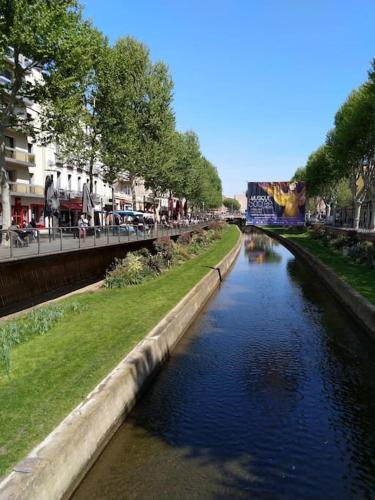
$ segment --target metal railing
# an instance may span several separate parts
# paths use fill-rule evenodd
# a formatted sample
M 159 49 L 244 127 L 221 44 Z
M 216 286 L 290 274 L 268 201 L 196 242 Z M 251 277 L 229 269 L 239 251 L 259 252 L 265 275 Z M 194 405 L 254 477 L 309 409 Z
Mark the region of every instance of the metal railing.
M 170 226 L 158 224 L 154 226 L 125 224 L 110 226 L 91 226 L 84 228 L 73 226 L 42 229 L 27 228 L 19 229 L 14 228 L 0 231 L 0 261 L 61 252 L 103 246 L 146 240 L 156 239 L 165 236 L 176 236 L 187 231 L 207 226 L 208 221 L 202 221 L 196 224 L 174 223 Z

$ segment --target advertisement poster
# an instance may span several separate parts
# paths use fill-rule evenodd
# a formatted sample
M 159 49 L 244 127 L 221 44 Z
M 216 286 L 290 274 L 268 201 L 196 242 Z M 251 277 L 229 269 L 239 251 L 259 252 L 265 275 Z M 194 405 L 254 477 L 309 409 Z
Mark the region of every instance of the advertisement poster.
M 249 182 L 247 193 L 247 212 L 246 216 L 248 224 L 259 225 L 303 225 L 305 221 L 305 183 L 300 181 L 294 182 L 289 181 L 287 182 Z

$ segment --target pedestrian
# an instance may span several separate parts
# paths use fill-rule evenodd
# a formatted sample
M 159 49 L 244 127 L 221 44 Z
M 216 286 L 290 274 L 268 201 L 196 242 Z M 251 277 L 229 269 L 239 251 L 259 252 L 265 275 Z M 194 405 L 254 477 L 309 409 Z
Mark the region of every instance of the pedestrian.
M 79 221 L 78 219 L 78 224 L 79 228 L 80 238 L 83 238 L 84 241 L 86 237 L 86 235 L 88 225 L 88 221 L 85 217 L 84 214 L 81 214 Z

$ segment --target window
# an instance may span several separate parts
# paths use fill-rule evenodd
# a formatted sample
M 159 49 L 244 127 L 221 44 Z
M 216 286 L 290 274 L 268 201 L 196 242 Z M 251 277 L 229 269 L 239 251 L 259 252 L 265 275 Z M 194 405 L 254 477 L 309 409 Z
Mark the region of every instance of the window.
M 78 177 L 77 182 L 77 187 L 78 191 L 81 191 L 81 177 Z
M 30 143 L 28 143 L 28 153 L 32 153 L 32 149 L 33 145 Z
M 57 174 L 57 180 L 56 185 L 57 189 L 60 189 L 61 185 L 61 172 L 58 171 Z
M 16 182 L 17 178 L 16 175 L 16 171 L 12 170 L 8 171 L 7 170 L 9 177 L 9 181 L 12 182 Z
M 94 194 L 97 195 L 97 182 L 95 179 L 94 184 Z
M 5 146 L 9 148 L 14 148 L 14 138 L 9 136 L 5 136 Z
M 29 175 L 29 184 L 32 185 L 34 184 L 34 175 L 35 174 L 31 173 Z
M 70 174 L 68 174 L 68 190 L 71 191 L 71 181 L 72 175 Z

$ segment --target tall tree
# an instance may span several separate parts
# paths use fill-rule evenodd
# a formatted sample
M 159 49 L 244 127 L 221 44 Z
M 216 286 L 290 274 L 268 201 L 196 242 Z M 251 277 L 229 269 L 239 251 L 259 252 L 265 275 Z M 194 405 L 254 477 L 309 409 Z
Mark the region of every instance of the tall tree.
M 76 93 L 76 75 L 85 56 L 85 49 L 88 24 L 82 20 L 80 4 L 75 0 L 4 0 L 0 0 L 0 68 L 9 75 L 9 84 L 0 88 L 0 176 L 3 212 L 3 228 L 7 229 L 10 224 L 10 210 L 9 179 L 5 167 L 5 133 L 7 128 L 17 128 L 47 141 L 51 130 L 41 128 L 42 119 L 39 123 L 32 122 L 26 113 L 24 103 L 26 98 L 39 105 L 40 117 L 48 113 L 47 103 L 63 95 L 68 105 L 71 96 Z M 40 69 L 36 76 L 35 69 Z
M 149 120 L 150 112 L 150 102 L 148 82 L 148 77 L 151 70 L 151 65 L 149 57 L 149 51 L 146 46 L 130 37 L 118 39 L 110 52 L 104 75 L 109 80 L 104 95 L 105 108 L 103 110 L 103 116 L 106 126 L 103 130 L 101 138 L 105 150 L 104 161 L 105 174 L 110 178 L 114 178 L 119 174 L 127 172 L 131 183 L 133 208 L 136 209 L 135 179 L 142 174 L 147 158 L 147 150 L 146 145 L 149 135 L 152 131 L 152 124 Z
M 306 189 L 308 197 L 318 197 L 322 199 L 326 206 L 326 216 L 330 217 L 332 207 L 336 204 L 338 193 L 338 186 L 336 174 L 333 166 L 333 162 L 330 147 L 327 145 L 323 145 L 310 155 L 307 162 L 304 173 L 304 179 L 306 183 Z
M 59 131 L 55 138 L 59 153 L 67 164 L 88 170 L 90 193 L 94 193 L 94 167 L 101 164 L 104 154 L 101 137 L 106 124 L 103 118 L 103 110 L 106 106 L 105 99 L 108 82 L 106 76 L 105 67 L 109 53 L 107 41 L 101 33 L 95 29 L 88 27 L 87 32 L 85 58 L 81 63 L 79 70 L 80 74 L 76 81 L 76 91 L 71 97 L 67 107 L 65 97 L 62 95 L 50 100 L 49 105 L 49 114 L 42 117 L 42 125 L 44 129 Z M 90 215 L 93 221 L 93 210 Z
M 375 103 L 374 94 L 367 83 L 352 93 L 336 114 L 334 130 L 329 133 L 327 142 L 330 146 L 338 178 L 348 177 L 350 181 L 354 205 L 354 219 L 353 226 L 356 230 L 359 226 L 361 207 L 366 198 L 371 195 L 375 179 Z

